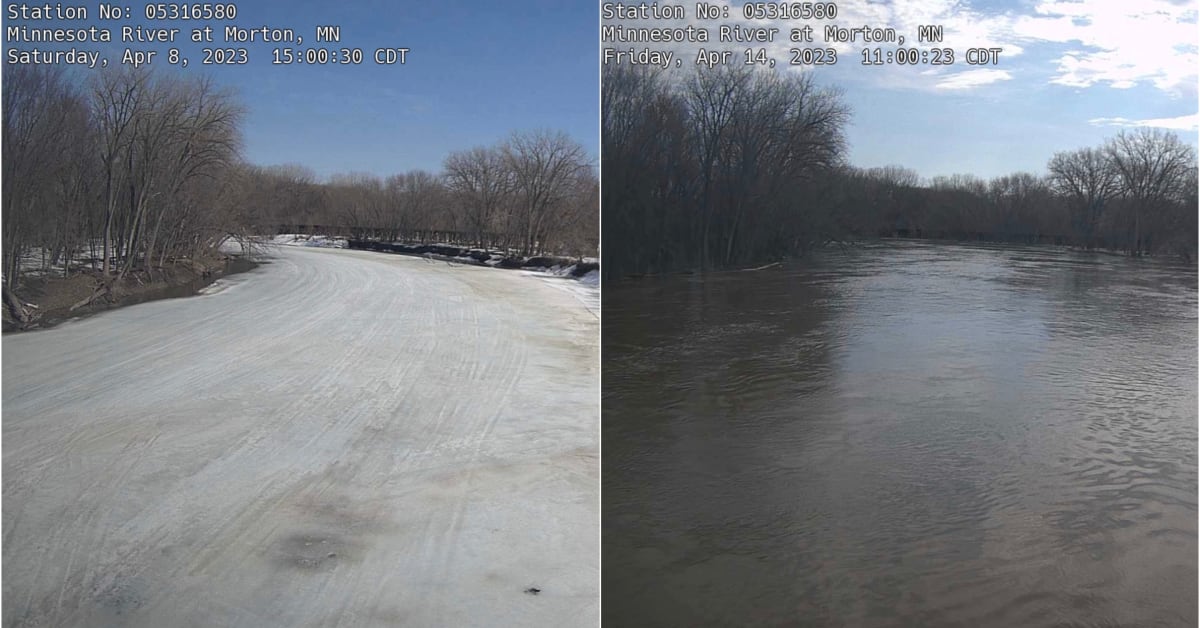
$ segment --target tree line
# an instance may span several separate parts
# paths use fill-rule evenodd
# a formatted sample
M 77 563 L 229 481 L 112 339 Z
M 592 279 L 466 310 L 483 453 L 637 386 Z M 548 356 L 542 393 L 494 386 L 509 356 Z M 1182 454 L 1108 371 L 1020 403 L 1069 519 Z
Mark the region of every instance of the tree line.
M 1089 250 L 1102 249 L 1132 255 L 1175 255 L 1192 260 L 1197 250 L 1197 165 L 1195 151 L 1172 132 L 1142 128 L 1119 133 L 1099 146 L 1055 153 L 1048 162 L 1046 174 L 1018 172 L 986 180 L 966 174 L 938 176 L 923 183 L 915 172 L 898 166 L 866 169 L 846 169 L 840 178 L 837 199 L 848 232 L 857 237 L 876 235 L 1067 245 Z
M 817 85 L 809 74 L 788 74 L 731 67 L 690 73 L 685 80 L 673 81 L 668 73 L 624 66 L 605 66 L 602 84 L 602 169 L 604 180 L 605 261 L 602 272 L 607 276 L 676 270 L 728 267 L 767 259 L 822 243 L 834 218 L 826 201 L 829 176 L 842 166 L 845 149 L 844 128 L 850 112 L 838 91 Z
M 844 132 L 851 110 L 837 89 L 817 85 L 810 74 L 785 74 L 762 68 L 732 68 L 694 71 L 680 78 L 652 69 L 606 66 L 602 83 L 602 169 L 604 178 L 605 276 L 748 266 L 800 254 L 829 243 L 893 236 L 1056 244 L 1121 251 L 1131 255 L 1166 254 L 1194 257 L 1197 246 L 1196 153 L 1173 133 L 1145 128 L 1122 132 L 1099 147 L 1060 152 L 1049 161 L 1046 175 L 1021 172 L 986 180 L 963 174 L 922 179 L 913 171 L 902 166 L 862 169 L 846 163 Z
M 414 242 L 451 241 L 530 254 L 549 253 L 595 255 L 598 244 L 599 181 L 583 147 L 563 133 L 546 131 L 514 133 L 502 143 L 449 154 L 442 173 L 414 171 L 383 178 L 368 174 L 339 174 L 319 183 L 313 171 L 298 165 L 263 167 L 245 162 L 240 151 L 245 110 L 236 96 L 207 78 L 129 69 L 110 69 L 85 75 L 69 73 L 57 67 L 8 64 L 3 75 L 3 279 L 6 292 L 20 285 L 22 275 L 34 270 L 67 274 L 84 270 L 97 273 L 102 291 L 132 272 L 153 282 L 165 267 L 212 258 L 224 239 L 274 233 L 285 225 L 323 226 L 332 235 Z
M 321 183 L 310 169 L 295 165 L 248 169 L 244 174 L 246 206 L 258 209 L 260 230 L 314 229 L 332 234 L 391 242 L 460 244 L 527 255 L 547 253 L 584 256 L 597 254 L 599 225 L 599 181 L 582 145 L 558 131 L 516 132 L 500 144 L 453 152 L 445 158 L 441 174 L 416 170 L 384 178 L 364 173 L 338 174 Z
M 97 259 L 105 282 L 112 282 L 134 269 L 150 273 L 171 261 L 197 256 L 214 246 L 235 226 L 229 219 L 223 181 L 237 164 L 243 110 L 233 97 L 206 78 L 183 78 L 130 70 L 99 71 L 87 81 L 77 81 L 57 67 L 7 65 L 3 77 L 3 273 L 6 290 L 15 286 L 33 258 L 42 266 L 70 270 L 73 259 Z

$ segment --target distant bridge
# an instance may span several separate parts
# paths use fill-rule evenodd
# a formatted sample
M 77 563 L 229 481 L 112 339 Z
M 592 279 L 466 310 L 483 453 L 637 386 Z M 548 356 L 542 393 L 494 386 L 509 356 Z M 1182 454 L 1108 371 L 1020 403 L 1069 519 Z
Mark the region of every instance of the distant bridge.
M 478 239 L 476 234 L 450 230 L 404 230 L 369 227 L 355 227 L 311 224 L 277 224 L 275 234 L 294 234 L 340 236 L 347 236 L 360 240 L 371 239 L 385 241 L 420 242 L 430 242 L 475 245 Z M 494 244 L 502 241 L 498 234 L 484 233 L 485 242 Z

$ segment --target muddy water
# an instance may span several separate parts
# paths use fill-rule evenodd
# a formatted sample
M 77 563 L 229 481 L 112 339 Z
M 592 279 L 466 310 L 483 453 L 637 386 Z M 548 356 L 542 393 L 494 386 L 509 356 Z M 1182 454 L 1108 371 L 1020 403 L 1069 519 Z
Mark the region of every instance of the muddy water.
M 603 601 L 605 626 L 786 625 L 817 626 L 1195 626 L 1197 621 L 1197 276 L 1194 268 L 1063 251 L 898 243 L 830 253 L 799 269 L 649 279 L 603 287 Z

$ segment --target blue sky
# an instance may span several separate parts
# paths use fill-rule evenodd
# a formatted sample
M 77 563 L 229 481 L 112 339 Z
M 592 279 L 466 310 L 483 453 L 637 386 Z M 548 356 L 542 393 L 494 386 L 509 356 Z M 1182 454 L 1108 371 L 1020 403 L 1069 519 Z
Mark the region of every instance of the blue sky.
M 510 6 L 487 2 L 440 2 L 280 3 L 270 7 L 242 3 L 248 24 L 284 20 L 297 25 L 340 24 L 344 44 L 363 48 L 368 56 L 377 47 L 394 45 L 410 47 L 410 61 L 401 68 L 364 63 L 360 66 L 302 67 L 263 66 L 221 74 L 237 84 L 252 111 L 246 126 L 247 157 L 259 163 L 299 162 L 321 173 L 364 171 L 385 174 L 416 168 L 438 171 L 447 152 L 499 141 L 513 131 L 546 128 L 564 131 L 583 144 L 591 155 L 598 156 L 598 72 L 593 50 L 579 43 L 596 38 L 596 14 L 577 3 L 543 0 Z
M 419 168 L 437 172 L 448 152 L 493 143 L 514 131 L 544 128 L 565 131 L 598 158 L 598 68 L 596 52 L 598 9 L 586 2 L 536 0 L 513 3 L 443 0 L 432 2 L 337 2 L 304 0 L 293 2 L 238 1 L 236 25 L 290 28 L 305 39 L 299 48 L 315 47 L 315 25 L 340 25 L 342 47 L 362 48 L 365 62 L 358 66 L 272 66 L 272 49 L 282 43 L 224 44 L 219 21 L 161 23 L 155 26 L 183 28 L 176 44 L 120 44 L 119 26 L 146 24 L 139 14 L 144 3 L 132 3 L 134 20 L 113 23 L 113 44 L 76 44 L 79 49 L 109 48 L 110 64 L 116 64 L 125 46 L 163 50 L 174 46 L 187 52 L 191 64 L 184 72 L 206 72 L 237 91 L 249 112 L 244 128 L 246 158 L 257 164 L 297 163 L 313 168 L 321 177 L 340 172 L 367 172 L 383 175 Z M 213 24 L 216 46 L 247 46 L 250 56 L 249 66 L 202 66 L 201 45 L 187 42 L 188 28 Z M 411 48 L 406 66 L 376 65 L 371 58 L 378 47 Z M 90 23 L 97 23 L 95 3 L 88 3 Z M 24 43 L 4 47 L 29 48 L 47 45 Z M 63 25 L 59 23 L 29 24 L 42 27 Z
M 1197 140 L 1197 44 L 1200 39 L 1196 1 L 1132 0 L 901 0 L 897 1 L 839 0 L 836 25 L 892 27 L 907 38 L 904 46 L 934 47 L 915 42 L 917 25 L 942 25 L 946 40 L 939 46 L 956 50 L 954 66 L 862 66 L 862 43 L 833 45 L 840 52 L 837 65 L 813 70 L 822 83 L 842 88 L 854 115 L 847 132 L 852 164 L 867 167 L 893 164 L 911 167 L 924 177 L 965 172 L 988 178 L 1021 170 L 1041 173 L 1054 152 L 1098 145 L 1124 128 L 1154 126 L 1173 130 L 1195 147 Z M 711 1 L 728 6 L 733 18 L 708 24 L 732 23 L 779 27 L 784 36 L 766 48 L 782 67 L 790 58 L 786 34 L 791 26 L 813 25 L 816 31 L 814 47 L 824 47 L 822 22 L 748 22 L 740 19 L 742 2 Z M 974 47 L 1003 47 L 998 66 L 966 66 L 965 50 Z M 693 59 L 695 47 L 717 48 L 721 45 L 690 44 Z M 617 43 L 616 48 L 645 45 Z M 740 52 L 746 45 L 729 47 Z

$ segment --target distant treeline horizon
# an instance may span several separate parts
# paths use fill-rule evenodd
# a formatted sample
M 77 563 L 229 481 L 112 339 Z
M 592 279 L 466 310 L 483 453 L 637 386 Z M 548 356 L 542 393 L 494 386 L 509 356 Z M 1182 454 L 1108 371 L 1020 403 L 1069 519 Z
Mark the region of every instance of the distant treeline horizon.
M 681 78 L 651 68 L 605 67 L 602 83 L 602 163 L 605 254 L 602 272 L 609 278 L 650 273 L 744 267 L 800 255 L 825 244 L 892 236 L 1060 245 L 1117 251 L 1133 256 L 1175 255 L 1194 260 L 1197 248 L 1197 165 L 1195 151 L 1172 132 L 1147 128 L 1122 131 L 1096 146 L 1055 153 L 1043 174 L 1020 172 L 984 179 L 966 173 L 923 179 L 902 165 L 862 169 L 847 163 L 844 131 L 852 110 L 838 89 L 817 84 L 810 74 L 786 74 L 763 68 L 731 68 L 693 71 Z
M 367 174 L 334 175 L 323 184 L 304 166 L 259 166 L 246 162 L 241 153 L 245 109 L 235 94 L 207 78 L 179 73 L 114 68 L 85 75 L 53 67 L 8 64 L 3 75 L 3 271 L 5 292 L 18 287 L 24 274 L 36 271 L 64 276 L 95 263 L 103 290 L 132 272 L 152 281 L 163 268 L 216 255 L 216 249 L 228 235 L 272 234 L 279 224 L 324 224 L 345 227 L 350 237 L 421 241 L 435 234 L 457 233 L 468 244 L 532 253 L 594 255 L 598 244 L 599 184 L 594 163 L 580 143 L 561 132 L 542 130 L 515 132 L 498 144 L 453 152 L 445 158 L 442 172 L 412 171 L 384 178 Z
M 418 169 L 383 177 L 369 173 L 334 173 L 321 182 L 313 170 L 298 164 L 268 166 L 246 165 L 244 174 L 253 182 L 247 204 L 259 209 L 257 226 L 269 231 L 283 225 L 316 226 L 346 231 L 327 235 L 427 244 L 450 237 L 455 241 L 446 243 L 516 251 L 524 255 L 548 253 L 594 256 L 599 242 L 599 181 L 592 161 L 581 144 L 560 131 L 537 130 L 511 133 L 507 139 L 495 144 L 451 152 L 444 160 L 440 173 Z

